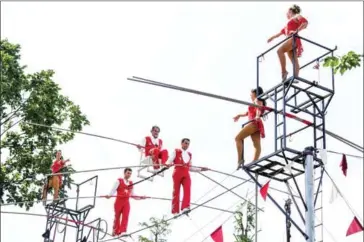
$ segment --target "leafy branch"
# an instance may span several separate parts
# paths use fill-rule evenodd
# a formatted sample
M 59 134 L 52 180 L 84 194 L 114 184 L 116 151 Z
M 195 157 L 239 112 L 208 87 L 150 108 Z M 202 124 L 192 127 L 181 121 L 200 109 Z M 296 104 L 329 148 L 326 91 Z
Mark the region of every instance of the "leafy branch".
M 342 56 L 329 56 L 325 58 L 324 57 L 324 62 L 323 66 L 333 68 L 335 75 L 338 72 L 342 75 L 347 71 L 361 66 L 361 58 L 363 58 L 363 55 L 358 54 L 353 51 L 349 51 L 348 53 Z

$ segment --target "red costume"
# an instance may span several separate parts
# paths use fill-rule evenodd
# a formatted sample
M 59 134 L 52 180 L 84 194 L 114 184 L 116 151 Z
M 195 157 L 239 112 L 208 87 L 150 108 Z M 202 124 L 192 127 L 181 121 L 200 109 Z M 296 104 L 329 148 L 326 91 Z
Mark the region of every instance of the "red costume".
M 259 120 L 255 120 L 256 116 L 257 109 L 258 110 L 260 110 L 261 116 L 264 112 L 264 108 L 258 108 L 253 106 L 249 106 L 248 109 L 248 119 L 250 120 L 254 120 L 253 122 L 256 124 L 258 129 L 260 133 L 261 138 L 265 138 L 265 133 L 264 126 L 263 122 L 261 118 Z
M 163 149 L 162 148 L 163 142 L 161 139 L 148 136 L 146 138 L 145 136 L 144 144 L 141 145 L 145 147 L 145 157 L 151 156 L 154 165 L 153 168 L 155 169 L 159 169 L 160 167 L 159 163 L 160 164 L 165 164 L 168 159 L 168 151 Z
M 295 32 L 298 28 L 300 26 L 305 23 L 309 23 L 308 22 L 304 17 L 300 16 L 299 17 L 295 16 L 295 17 L 290 19 L 287 24 L 286 27 L 281 30 L 280 33 L 285 35 L 288 36 L 292 33 L 290 32 Z M 302 55 L 303 49 L 301 41 L 301 39 L 297 37 L 295 38 L 296 46 L 296 53 L 297 57 L 300 57 Z
M 172 210 L 172 214 L 176 214 L 180 212 L 180 188 L 182 184 L 183 190 L 183 198 L 182 203 L 181 210 L 189 209 L 190 205 L 191 193 L 191 180 L 189 171 L 202 171 L 202 169 L 200 168 L 191 167 L 191 163 L 192 155 L 191 153 L 180 149 L 176 149 L 170 158 L 170 163 L 174 162 L 172 163 L 177 166 L 175 166 L 173 174 L 173 187 Z
M 52 165 L 51 167 L 53 175 L 55 173 L 59 173 L 61 169 L 65 166 L 65 161 L 61 160 L 55 160 Z M 61 187 L 62 183 L 62 176 L 60 175 L 55 175 L 58 177 L 59 183 L 59 187 Z
M 109 195 L 113 197 L 113 194 L 117 193 L 117 196 L 115 200 L 114 207 L 115 214 L 113 226 L 113 234 L 118 235 L 127 231 L 127 230 L 130 208 L 129 198 L 133 195 L 133 185 L 132 181 L 127 181 L 124 179 L 119 178 L 116 182 L 112 190 Z M 121 220 L 120 222 L 120 218 L 121 216 Z

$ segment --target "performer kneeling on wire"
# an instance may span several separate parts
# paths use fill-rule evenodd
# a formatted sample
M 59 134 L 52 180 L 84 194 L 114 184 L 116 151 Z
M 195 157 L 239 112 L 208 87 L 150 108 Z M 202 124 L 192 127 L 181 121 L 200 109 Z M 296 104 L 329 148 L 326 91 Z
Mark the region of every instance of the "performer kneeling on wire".
M 181 208 L 183 213 L 187 213 L 190 211 L 191 189 L 191 180 L 189 171 L 197 172 L 206 171 L 209 169 L 201 166 L 201 168 L 197 167 L 192 167 L 192 154 L 187 151 L 189 147 L 190 141 L 188 138 L 183 138 L 181 144 L 181 149 L 175 149 L 168 161 L 166 165 L 169 166 L 175 165 L 173 173 L 173 187 L 172 210 L 172 214 L 177 215 L 180 211 L 180 187 L 182 184 L 183 190 L 183 197 L 182 204 Z
M 163 144 L 162 140 L 158 138 L 160 132 L 160 128 L 157 126 L 153 126 L 151 130 L 151 132 L 152 136 L 147 136 L 142 140 L 141 144 L 137 146 L 140 149 L 144 148 L 145 155 L 146 159 L 147 157 L 151 157 L 154 166 L 153 167 L 155 170 L 160 169 L 160 165 L 158 164 L 165 164 L 168 159 L 168 151 L 164 149 L 162 149 Z
M 135 197 L 134 194 L 133 183 L 130 179 L 132 174 L 132 168 L 124 168 L 124 178 L 120 178 L 115 182 L 113 187 L 111 191 L 108 196 L 105 197 L 108 199 L 116 193 L 116 197 L 114 205 L 114 211 L 115 213 L 113 227 L 113 236 L 126 234 L 127 229 L 130 210 L 130 205 L 129 198 L 132 197 L 137 200 L 143 199 L 143 197 Z M 121 217 L 121 222 L 120 220 Z
M 49 177 L 47 181 L 47 184 L 44 185 L 43 190 L 43 194 L 42 199 L 44 204 L 46 201 L 47 193 L 49 188 L 53 188 L 54 190 L 54 201 L 60 200 L 59 199 L 59 189 L 61 188 L 62 182 L 62 175 L 54 175 L 50 177 Z M 53 174 L 58 173 L 64 168 L 66 163 L 70 161 L 69 159 L 68 159 L 64 161 L 60 150 L 59 150 L 57 151 L 56 152 L 56 159 L 53 163 L 51 167 L 52 171 Z
M 255 161 L 259 159 L 261 151 L 261 138 L 264 138 L 265 136 L 264 126 L 261 118 L 264 112 L 264 106 L 266 106 L 266 101 L 262 99 L 257 99 L 257 96 L 263 94 L 263 90 L 260 86 L 256 89 L 253 89 L 250 95 L 253 102 L 257 105 L 262 106 L 262 108 L 258 108 L 253 106 L 249 106 L 247 112 L 243 114 L 239 114 L 233 118 L 236 123 L 240 117 L 244 117 L 248 116 L 250 122 L 243 127 L 238 134 L 235 139 L 236 143 L 238 158 L 238 169 L 244 165 L 243 152 L 243 147 L 244 139 L 250 136 L 252 140 L 255 151 L 253 161 Z

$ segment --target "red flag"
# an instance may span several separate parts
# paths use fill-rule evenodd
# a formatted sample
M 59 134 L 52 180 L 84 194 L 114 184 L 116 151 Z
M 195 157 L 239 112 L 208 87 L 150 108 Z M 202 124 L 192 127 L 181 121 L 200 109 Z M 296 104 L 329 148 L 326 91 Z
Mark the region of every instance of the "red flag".
M 340 166 L 344 175 L 347 176 L 347 170 L 348 168 L 346 156 L 347 155 L 343 154 L 342 159 Z
M 363 227 L 360 223 L 358 219 L 355 216 L 349 227 L 347 231 L 346 236 L 349 236 L 358 232 L 359 232 L 363 231 Z
M 261 187 L 260 192 L 260 193 L 263 198 L 265 202 L 266 200 L 266 198 L 268 194 L 268 192 L 270 180 L 265 184 L 265 185 Z
M 210 235 L 213 241 L 216 242 L 223 242 L 223 234 L 222 225 L 219 227 Z

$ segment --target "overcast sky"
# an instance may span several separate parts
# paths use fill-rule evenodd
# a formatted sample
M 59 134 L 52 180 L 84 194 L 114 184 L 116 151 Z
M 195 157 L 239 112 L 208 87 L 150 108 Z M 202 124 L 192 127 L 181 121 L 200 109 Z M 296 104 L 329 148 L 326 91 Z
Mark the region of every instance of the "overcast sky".
M 179 146 L 181 138 L 190 137 L 194 164 L 209 167 L 229 173 L 236 169 L 236 154 L 234 138 L 241 124 L 232 122 L 233 116 L 246 110 L 245 106 L 165 89 L 129 82 L 125 79 L 130 76 L 138 76 L 202 90 L 248 101 L 250 89 L 256 86 L 256 56 L 272 46 L 266 42 L 269 37 L 282 29 L 286 23 L 285 12 L 292 3 L 205 2 L 195 3 L 98 2 L 2 3 L 1 14 L 1 37 L 22 46 L 22 63 L 28 65 L 27 72 L 33 72 L 45 69 L 53 69 L 56 73 L 54 81 L 60 85 L 63 93 L 79 104 L 91 123 L 84 131 L 136 142 L 149 133 L 150 127 L 157 124 L 161 127 L 160 135 L 169 151 Z M 309 21 L 308 29 L 302 32 L 303 36 L 332 48 L 337 45 L 339 55 L 351 50 L 363 53 L 363 3 L 304 2 L 299 4 L 303 14 Z M 363 69 L 358 69 L 336 78 L 336 93 L 327 113 L 327 129 L 339 134 L 356 143 L 363 144 Z M 61 147 L 65 158 L 70 158 L 75 169 L 80 170 L 119 166 L 138 165 L 139 154 L 134 147 L 110 141 L 78 135 L 73 141 Z M 191 213 L 191 219 L 183 218 L 173 221 L 168 241 L 183 242 L 202 226 L 209 224 L 187 241 L 200 242 L 231 215 L 206 208 L 200 208 Z M 363 210 L 363 160 L 348 157 L 348 176 L 344 178 L 339 167 L 341 156 L 329 154 L 327 168 L 348 200 L 362 218 Z M 341 198 L 334 204 L 328 204 L 331 184 L 325 177 L 324 184 L 324 241 L 357 242 L 362 241 L 362 233 L 345 238 L 346 229 L 354 217 Z M 46 222 L 45 218 L 28 216 L 1 214 L 1 242 L 40 241 Z M 259 241 L 285 241 L 285 218 L 271 201 L 264 202 L 259 196 L 259 205 L 266 211 L 259 214 Z M 138 230 L 138 222 L 146 221 L 152 216 L 170 216 L 170 202 L 151 200 L 131 201 L 129 232 Z M 152 182 L 145 182 L 135 187 L 136 194 L 170 198 L 172 194 L 172 172 L 167 171 L 164 178 L 158 177 Z M 261 85 L 265 90 L 280 82 L 280 70 L 276 53 L 272 50 L 261 64 Z M 73 176 L 77 182 L 95 175 L 99 176 L 98 195 L 104 195 L 109 192 L 115 180 L 122 175 L 122 170 L 80 174 Z M 111 232 L 113 216 L 113 200 L 99 199 L 88 220 L 100 217 L 107 220 Z M 192 174 L 192 201 L 194 202 L 216 185 L 199 174 Z M 266 125 L 267 137 L 262 141 L 263 155 L 271 153 L 274 148 L 273 116 L 269 116 Z M 209 205 L 232 210 L 240 199 L 231 193 L 213 201 Z M 301 135 L 294 137 L 290 145 L 299 149 L 312 144 L 312 130 L 308 129 Z M 310 66 L 303 74 L 305 78 L 319 80 L 322 85 L 328 86 L 330 78 L 324 70 L 319 73 Z M 319 50 L 308 43 L 303 43 L 305 50 L 300 60 L 303 64 L 318 56 Z M 358 154 L 354 150 L 329 137 L 327 146 L 330 150 Z M 225 241 L 233 241 L 233 219 L 223 225 Z M 248 183 L 235 191 L 243 196 L 253 196 L 254 184 Z M 219 187 L 197 202 L 200 203 L 225 190 Z M 304 241 L 303 237 L 292 226 L 292 241 Z M 246 140 L 247 160 L 253 158 L 251 140 Z M 82 196 L 92 195 L 92 184 L 86 184 L 82 189 Z M 271 193 L 283 207 L 286 196 L 276 192 Z M 229 177 L 223 184 L 229 188 L 241 181 Z M 39 203 L 28 212 L 46 214 L 43 208 Z M 211 178 L 221 181 L 225 176 L 207 171 Z M 74 233 L 71 227 L 67 231 L 67 241 L 73 241 Z M 292 215 L 302 227 L 297 211 L 292 207 Z M 285 189 L 284 184 L 272 181 L 270 186 Z M 3 211 L 25 211 L 16 207 L 8 206 Z M 248 178 L 242 170 L 237 175 Z M 302 176 L 298 183 L 303 187 Z M 133 180 L 138 180 L 135 170 Z M 289 121 L 294 126 L 295 121 Z

